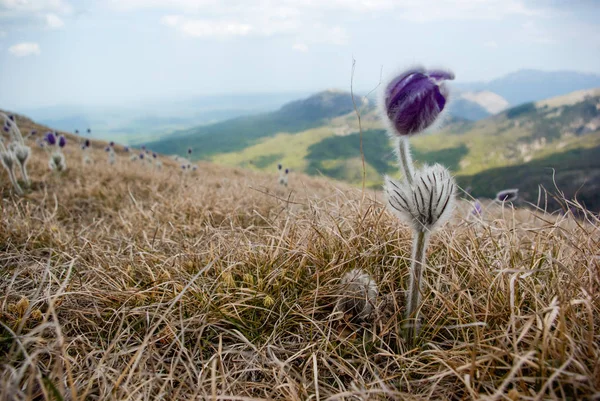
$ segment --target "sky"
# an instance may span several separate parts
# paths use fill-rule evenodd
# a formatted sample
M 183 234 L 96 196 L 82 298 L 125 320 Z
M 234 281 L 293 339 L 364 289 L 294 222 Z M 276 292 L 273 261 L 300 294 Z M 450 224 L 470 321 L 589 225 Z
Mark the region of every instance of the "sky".
M 600 0 L 194 0 L 0 0 L 0 108 L 29 108 L 64 104 L 121 105 L 222 93 L 268 93 L 292 91 L 309 92 L 331 88 L 350 89 L 352 63 L 355 59 L 354 89 L 363 92 L 375 87 L 380 79 L 401 68 L 416 64 L 451 68 L 460 82 L 486 81 L 523 68 L 600 73 Z

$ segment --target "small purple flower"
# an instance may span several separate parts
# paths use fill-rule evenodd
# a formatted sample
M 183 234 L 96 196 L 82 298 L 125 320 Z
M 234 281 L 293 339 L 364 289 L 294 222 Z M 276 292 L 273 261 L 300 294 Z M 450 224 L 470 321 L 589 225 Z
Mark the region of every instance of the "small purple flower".
M 48 144 L 53 146 L 54 145 L 56 144 L 56 137 L 54 133 L 52 132 L 47 132 L 45 135 L 44 139 Z
M 188 148 L 187 153 L 191 155 L 192 151 L 192 148 Z
M 30 133 L 31 136 L 35 136 L 37 133 L 38 132 L 34 130 L 33 129 Z
M 449 93 L 443 81 L 454 79 L 454 74 L 448 71 L 438 70 L 427 71 L 422 66 L 404 72 L 392 80 L 385 89 L 384 100 L 385 113 L 389 119 L 397 135 L 411 135 L 421 132 L 433 124 L 445 107 Z
M 518 189 L 507 189 L 501 191 L 497 193 L 496 198 L 497 201 L 502 202 L 511 202 L 515 201 L 518 197 Z
M 3 127 L 3 129 L 5 132 L 9 132 L 10 130 L 10 126 L 9 126 L 5 124 Z
M 114 147 L 115 144 L 114 141 L 111 141 L 109 144 L 110 147 Z
M 181 167 L 184 171 L 186 169 L 186 165 L 184 164 L 182 164 Z
M 105 148 L 105 152 L 110 152 L 111 149 L 110 146 L 106 146 Z
M 280 164 L 278 164 L 278 170 L 282 170 L 282 165 Z
M 139 156 L 140 159 L 144 159 L 144 153 L 140 153 Z
M 87 139 L 85 141 L 85 147 L 90 147 L 90 141 L 91 140 Z
M 66 144 L 66 137 L 63 135 L 61 135 L 59 139 L 58 144 L 60 148 L 64 148 L 64 147 Z
M 153 158 L 157 158 L 157 154 L 153 152 L 152 155 Z
M 285 169 L 285 174 L 287 175 L 289 173 L 289 169 Z
M 129 152 L 129 148 L 130 147 L 126 146 L 125 145 L 124 150 L 127 154 Z
M 11 121 L 15 121 L 15 119 L 14 115 L 10 115 L 8 116 Z
M 476 201 L 473 206 L 472 215 L 477 216 L 481 216 L 482 214 L 482 207 L 480 202 L 478 201 Z

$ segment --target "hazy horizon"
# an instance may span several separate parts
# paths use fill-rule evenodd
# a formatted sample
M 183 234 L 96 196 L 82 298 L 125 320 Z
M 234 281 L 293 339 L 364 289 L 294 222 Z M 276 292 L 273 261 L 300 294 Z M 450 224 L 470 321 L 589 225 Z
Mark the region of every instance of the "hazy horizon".
M 453 68 L 459 82 L 489 81 L 520 69 L 565 70 L 593 73 L 600 72 L 599 6 L 595 1 L 477 0 L 447 1 L 338 0 L 325 2 L 294 0 L 252 2 L 204 0 L 106 0 L 0 0 L 0 106 L 18 109 L 57 105 L 123 105 L 172 99 L 177 100 L 210 95 L 300 92 L 308 93 L 330 88 L 349 89 L 352 59 L 356 59 L 355 88 L 360 93 L 377 86 L 382 68 L 384 76 L 400 67 L 416 63 Z

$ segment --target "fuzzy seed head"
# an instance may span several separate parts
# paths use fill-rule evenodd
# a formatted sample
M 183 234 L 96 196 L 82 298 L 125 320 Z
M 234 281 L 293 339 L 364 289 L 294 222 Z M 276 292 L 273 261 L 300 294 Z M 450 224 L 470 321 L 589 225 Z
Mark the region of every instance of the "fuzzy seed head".
M 30 148 L 26 146 L 22 145 L 16 145 L 14 151 L 15 157 L 19 163 L 23 166 L 25 165 L 30 155 Z
M 496 198 L 497 201 L 502 202 L 511 202 L 515 201 L 518 197 L 518 189 L 514 188 L 515 189 L 509 189 L 503 190 L 497 193 Z
M 406 71 L 395 77 L 385 86 L 380 106 L 383 114 L 387 119 L 395 135 L 399 136 L 416 134 L 423 131 L 432 125 L 438 118 L 444 109 L 449 95 L 448 89 L 443 81 L 454 79 L 454 75 L 451 71 L 437 70 L 427 70 L 422 67 L 417 67 Z
M 0 159 L 4 167 L 8 170 L 12 170 L 14 166 L 15 162 L 15 156 L 13 152 L 11 151 L 3 151 L 1 152 L 0 153 Z
M 49 166 L 51 170 L 61 172 L 66 170 L 66 161 L 64 156 L 61 152 L 57 151 L 52 154 L 49 161 Z
M 375 282 L 368 273 L 360 269 L 354 269 L 344 274 L 340 281 L 340 297 L 336 306 L 335 310 L 347 314 L 351 314 L 360 320 L 364 320 L 368 318 L 374 310 L 376 299 L 378 295 L 378 288 Z
M 414 173 L 412 186 L 406 182 L 399 182 L 385 176 L 385 191 L 388 205 L 400 220 L 412 225 L 416 231 L 432 231 L 438 228 L 451 217 L 454 206 L 455 191 L 456 185 L 453 178 L 448 170 L 439 163 L 432 166 L 425 166 Z

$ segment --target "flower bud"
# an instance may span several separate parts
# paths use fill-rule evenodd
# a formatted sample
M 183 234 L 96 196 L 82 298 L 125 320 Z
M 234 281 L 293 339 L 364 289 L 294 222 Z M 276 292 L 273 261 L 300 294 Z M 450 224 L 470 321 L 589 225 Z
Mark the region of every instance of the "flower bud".
M 436 70 L 428 71 L 421 67 L 417 67 L 404 72 L 391 80 L 385 87 L 381 104 L 383 113 L 389 121 L 396 135 L 412 135 L 423 131 L 432 125 L 444 109 L 448 98 L 449 92 L 443 81 L 454 79 L 454 74 L 449 71 Z
M 54 146 L 56 143 L 56 137 L 54 133 L 52 132 L 47 132 L 44 137 L 44 140 L 50 145 Z

